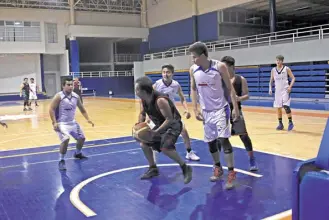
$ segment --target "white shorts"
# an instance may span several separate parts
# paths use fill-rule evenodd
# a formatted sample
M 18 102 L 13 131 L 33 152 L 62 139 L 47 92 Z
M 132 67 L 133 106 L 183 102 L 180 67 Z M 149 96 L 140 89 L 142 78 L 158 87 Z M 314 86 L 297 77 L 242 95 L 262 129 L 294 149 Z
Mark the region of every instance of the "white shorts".
M 71 135 L 75 140 L 76 140 L 80 139 L 85 138 L 84 134 L 78 123 L 74 122 L 67 124 L 59 124 L 59 130 L 55 132 L 58 134 L 58 135 L 61 141 L 62 142 L 63 142 L 69 139 Z
M 230 109 L 229 105 L 228 105 L 223 108 L 218 110 L 212 111 L 202 111 L 202 113 L 204 120 L 204 141 L 206 142 L 210 142 L 218 138 L 227 138 L 231 137 L 230 122 Z
M 275 92 L 275 99 L 273 105 L 273 107 L 277 108 L 281 108 L 285 105 L 288 106 L 290 106 L 291 98 L 290 93 L 289 93 L 285 90 L 283 91 Z
M 29 95 L 29 100 L 37 100 L 38 98 L 37 99 L 37 94 L 32 92 L 30 92 Z

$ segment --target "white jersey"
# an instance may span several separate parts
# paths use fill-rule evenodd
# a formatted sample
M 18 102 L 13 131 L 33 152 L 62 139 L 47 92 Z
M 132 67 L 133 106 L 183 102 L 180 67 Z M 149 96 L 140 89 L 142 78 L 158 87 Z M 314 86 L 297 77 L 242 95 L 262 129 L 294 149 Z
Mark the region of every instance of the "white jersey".
M 278 68 L 273 68 L 272 71 L 274 78 L 275 87 L 275 91 L 281 92 L 282 91 L 286 91 L 288 89 L 289 85 L 289 77 L 287 69 L 289 67 L 283 66 L 281 70 L 276 69 Z
M 175 80 L 171 80 L 173 81 L 169 84 L 171 85 L 164 84 L 166 83 L 162 80 L 164 79 L 158 79 L 154 84 L 154 86 L 155 90 L 159 91 L 159 92 L 167 94 L 171 100 L 175 103 L 175 97 L 179 90 L 180 86 L 180 84 Z
M 75 92 L 72 92 L 70 96 L 68 96 L 62 91 L 57 93 L 60 97 L 61 100 L 58 107 L 57 108 L 55 113 L 57 122 L 65 124 L 66 123 L 71 123 L 75 122 L 75 117 L 76 109 L 78 101 L 80 98 Z
M 210 65 L 207 70 L 203 70 L 202 67 L 195 65 L 192 66 L 193 73 L 199 97 L 199 102 L 202 110 L 209 111 L 218 110 L 224 108 L 228 103 L 228 99 L 227 101 L 228 96 L 226 96 L 224 86 L 222 79 L 221 73 L 219 71 L 217 66 L 220 61 L 214 60 L 210 60 Z
M 37 87 L 36 83 L 30 83 L 29 86 L 31 91 L 35 94 L 36 94 L 37 88 Z

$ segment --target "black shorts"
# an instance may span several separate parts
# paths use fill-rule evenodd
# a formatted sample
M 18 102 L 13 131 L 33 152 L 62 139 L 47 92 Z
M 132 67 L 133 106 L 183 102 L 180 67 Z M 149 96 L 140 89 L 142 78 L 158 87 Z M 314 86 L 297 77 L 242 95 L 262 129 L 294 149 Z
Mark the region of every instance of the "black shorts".
M 29 97 L 30 93 L 28 92 L 23 92 L 22 94 L 24 101 L 29 101 Z
M 231 130 L 231 134 L 232 136 L 239 135 L 247 134 L 247 130 L 244 117 L 242 112 L 240 109 L 240 119 L 238 121 L 234 122 L 233 121 L 232 113 L 231 116 L 230 120 L 232 125 Z
M 166 132 L 157 136 L 152 144 L 148 144 L 148 146 L 152 147 L 152 149 L 156 151 L 161 152 L 163 148 L 170 150 L 176 150 L 175 145 L 179 136 L 180 136 L 182 129 L 182 122 L 180 121 L 178 122 L 176 122 L 168 128 Z

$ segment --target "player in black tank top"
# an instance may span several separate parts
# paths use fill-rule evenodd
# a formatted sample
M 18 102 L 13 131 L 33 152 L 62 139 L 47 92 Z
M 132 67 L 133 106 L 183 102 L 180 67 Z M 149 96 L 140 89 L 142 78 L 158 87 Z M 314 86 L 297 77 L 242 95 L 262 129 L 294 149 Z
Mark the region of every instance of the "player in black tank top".
M 28 81 L 28 78 L 24 78 L 24 82 L 21 84 L 20 93 L 20 97 L 23 97 L 24 101 L 24 109 L 23 109 L 24 111 L 31 110 L 32 110 L 32 109 L 29 104 L 29 100 L 30 88 Z M 28 109 L 25 108 L 28 107 Z
M 152 136 L 154 141 L 151 145 L 143 143 L 141 145 L 145 156 L 149 163 L 149 168 L 145 174 L 140 179 L 148 179 L 160 174 L 155 162 L 152 149 L 161 152 L 179 164 L 183 172 L 185 185 L 192 180 L 192 167 L 187 165 L 183 159 L 179 155 L 176 151 L 175 144 L 182 130 L 182 126 L 181 117 L 177 109 L 168 96 L 153 89 L 152 80 L 145 76 L 137 79 L 136 82 L 135 89 L 136 95 L 140 97 L 141 101 L 141 111 L 139 117 L 139 122 L 144 122 L 147 114 L 155 126 L 151 128 L 153 132 Z
M 243 115 L 242 111 L 241 102 L 246 100 L 249 99 L 249 94 L 247 80 L 243 77 L 239 75 L 235 74 L 235 62 L 234 58 L 229 56 L 224 56 L 221 61 L 225 63 L 227 65 L 230 75 L 232 84 L 236 92 L 238 105 L 240 112 L 240 118 L 238 121 L 234 122 L 231 116 L 231 125 L 232 123 L 231 134 L 234 135 L 239 135 L 239 136 L 245 147 L 249 155 L 250 171 L 257 171 L 258 169 L 256 162 L 256 160 L 253 153 L 253 148 L 251 140 L 248 134 Z M 233 106 L 230 102 L 231 112 Z

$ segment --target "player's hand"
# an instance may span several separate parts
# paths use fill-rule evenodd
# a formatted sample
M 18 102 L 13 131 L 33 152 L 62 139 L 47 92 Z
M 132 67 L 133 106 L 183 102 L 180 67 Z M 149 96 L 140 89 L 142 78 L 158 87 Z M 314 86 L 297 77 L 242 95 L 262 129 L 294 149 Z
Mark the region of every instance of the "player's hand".
M 232 114 L 233 122 L 234 122 L 238 121 L 240 118 L 240 114 L 239 110 L 234 110 L 233 112 L 232 110 Z
M 272 90 L 269 90 L 269 95 L 272 95 Z
M 53 123 L 53 129 L 56 131 L 60 130 L 59 129 L 58 123 Z
M 93 126 L 91 127 L 94 127 L 94 123 L 90 120 L 86 121 Z
M 291 89 L 290 86 L 287 90 L 288 93 L 291 93 Z
M 189 119 L 191 116 L 191 114 L 187 111 L 184 112 L 186 119 Z
M 195 115 L 196 119 L 200 121 L 204 121 L 204 119 L 200 111 L 195 111 Z
M 0 122 L 0 126 L 1 125 L 6 128 L 8 128 L 8 125 L 6 123 L 2 122 Z

